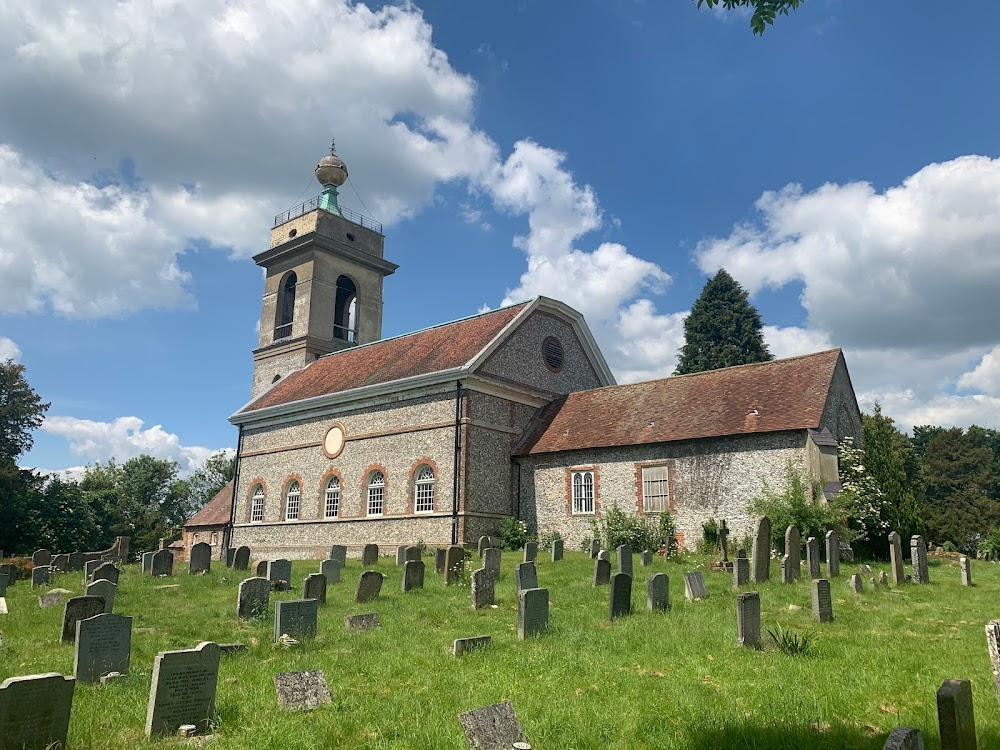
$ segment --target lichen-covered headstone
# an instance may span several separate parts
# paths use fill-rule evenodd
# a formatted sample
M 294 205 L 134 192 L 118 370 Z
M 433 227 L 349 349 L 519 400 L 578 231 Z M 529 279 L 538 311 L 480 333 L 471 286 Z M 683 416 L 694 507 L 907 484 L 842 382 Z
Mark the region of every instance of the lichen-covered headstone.
M 988 622 L 985 627 L 987 639 L 988 652 L 990 657 L 992 673 L 996 690 L 998 702 L 1000 702 L 1000 619 L 995 619 Z
M 267 574 L 269 562 L 265 560 L 262 560 L 257 562 L 254 569 L 255 575 L 259 577 L 267 578 Z
M 537 571 L 534 562 L 523 562 L 515 565 L 515 573 L 516 587 L 519 592 L 527 589 L 538 588 Z
M 31 574 L 31 588 L 48 585 L 50 574 L 50 568 L 47 566 L 37 566 L 32 569 Z
M 647 567 L 651 565 L 652 561 L 653 554 L 651 550 L 643 550 L 640 554 L 640 565 L 643 567 Z
M 626 573 L 619 572 L 612 575 L 611 580 L 609 602 L 609 619 L 613 620 L 619 617 L 628 616 L 631 612 L 632 577 Z
M 889 735 L 883 747 L 883 750 L 925 750 L 922 732 L 918 729 L 910 727 L 896 727 Z
M 527 742 L 527 738 L 511 703 L 505 702 L 468 711 L 459 715 L 459 720 L 469 747 L 473 750 L 511 750 L 515 743 Z
M 903 556 L 900 535 L 895 531 L 888 534 L 888 539 L 890 546 L 890 557 L 893 585 L 898 586 L 905 582 Z
M 238 593 L 237 618 L 246 620 L 263 618 L 268 610 L 271 587 L 270 583 L 265 577 L 250 577 L 240 583 Z
M 55 673 L 11 677 L 0 683 L 0 747 L 4 750 L 19 750 L 26 748 L 33 750 L 43 750 L 50 747 L 65 747 L 67 738 L 75 682 L 74 678 Z
M 879 585 L 885 586 L 888 585 L 888 578 L 886 573 L 884 570 L 879 572 L 878 581 Z
M 521 590 L 518 595 L 518 623 L 517 627 L 518 637 L 521 640 L 543 633 L 548 628 L 549 612 L 549 602 L 548 589 L 542 588 L 532 588 L 534 589 Z
M 530 541 L 523 546 L 523 562 L 533 562 L 537 559 L 538 542 Z
M 327 579 L 322 573 L 315 573 L 307 576 L 303 585 L 303 599 L 314 599 L 321 605 L 325 605 L 327 596 Z
M 367 613 L 363 614 L 349 615 L 345 617 L 345 627 L 348 631 L 359 632 L 380 628 L 380 621 L 378 613 Z
M 912 578 L 914 583 L 922 584 L 929 583 L 929 579 L 927 557 L 927 546 L 922 536 L 918 535 L 914 535 L 911 539 L 911 552 Z
M 446 550 L 443 548 L 435 548 L 435 574 L 444 574 L 446 568 Z
M 617 572 L 626 574 L 632 577 L 633 573 L 633 555 L 630 545 L 620 545 L 615 550 L 616 554 Z
M 499 580 L 502 557 L 502 552 L 501 548 L 493 547 L 485 549 L 482 557 L 483 563 L 483 567 L 494 572 L 495 577 Z
M 483 535 L 478 538 L 477 547 L 477 554 L 481 560 L 486 549 L 492 547 L 491 540 L 489 536 Z
M 695 601 L 707 598 L 709 595 L 704 580 L 703 574 L 699 571 L 687 572 L 683 574 L 685 586 L 685 595 L 688 601 Z
M 69 553 L 67 564 L 67 571 L 70 572 L 82 571 L 84 569 L 85 559 L 83 552 L 78 551 Z
M 801 536 L 798 527 L 792 523 L 786 528 L 785 537 L 785 553 L 789 558 L 789 565 L 793 578 L 801 578 Z
M 849 581 L 849 585 L 852 591 L 856 593 L 861 593 L 863 590 L 863 580 L 860 574 L 851 574 Z
M 976 750 L 977 745 L 971 686 L 970 680 L 946 679 L 938 691 L 936 697 L 942 750 Z
M 179 727 L 187 724 L 194 725 L 199 732 L 206 732 L 213 717 L 221 652 L 218 645 L 212 642 L 202 642 L 196 648 L 161 652 L 155 657 L 145 728 L 146 735 L 152 737 L 164 736 L 176 734 Z
M 818 579 L 821 575 L 820 551 L 818 540 L 814 537 L 809 537 L 806 544 L 807 564 L 809 575 L 811 579 Z
M 839 539 L 835 530 L 829 530 L 825 536 L 825 540 L 827 563 L 827 578 L 839 576 L 840 564 L 840 552 Z
M 74 674 L 79 683 L 98 683 L 101 677 L 112 672 L 124 674 L 129 671 L 132 624 L 132 618 L 115 614 L 105 613 L 77 622 L 76 640 L 74 654 Z
M 364 545 L 362 550 L 361 561 L 362 566 L 365 567 L 376 565 L 378 561 L 379 552 L 379 548 L 377 544 L 372 543 Z
M 609 560 L 598 558 L 595 561 L 592 583 L 593 587 L 601 586 L 610 584 L 611 568 L 611 564 Z
M 971 569 L 969 557 L 964 556 L 960 558 L 961 581 L 962 585 L 968 587 L 973 586 L 971 575 Z
M 102 561 L 98 559 L 94 559 L 86 562 L 84 566 L 85 579 L 90 580 L 94 572 L 98 566 L 102 564 Z
M 781 562 L 782 580 L 783 584 L 790 584 L 794 582 L 795 578 L 791 557 L 786 553 L 782 558 Z
M 459 657 L 469 651 L 482 648 L 488 645 L 491 641 L 491 636 L 487 635 L 483 636 L 478 636 L 455 639 L 452 644 L 452 652 L 455 657 Z
M 232 569 L 234 564 L 235 560 L 236 549 L 232 548 L 227 548 L 225 551 L 224 560 L 227 568 Z
M 104 614 L 113 612 L 117 589 L 117 585 L 108 579 L 97 579 L 92 583 L 87 585 L 85 592 L 87 596 L 93 596 L 101 598 L 104 603 Z
M 768 516 L 764 516 L 755 521 L 752 540 L 752 562 L 751 577 L 754 582 L 766 582 L 770 580 L 771 542 L 772 523 Z
M 89 579 L 93 581 L 100 580 L 108 580 L 117 585 L 119 583 L 120 571 L 118 567 L 113 562 L 103 562 L 95 568 Z
M 446 585 L 450 586 L 458 583 L 461 579 L 464 571 L 465 559 L 465 551 L 463 547 L 456 545 L 447 547 L 445 563 L 445 577 Z
M 233 569 L 242 571 L 249 569 L 250 553 L 250 547 L 243 545 L 236 549 L 232 565 Z
M 95 616 L 104 613 L 105 602 L 103 598 L 95 596 L 81 596 L 68 599 L 64 607 L 61 632 L 61 642 L 71 643 L 75 641 L 77 621 Z
M 363 571 L 358 581 L 355 596 L 355 601 L 359 603 L 367 602 L 378 598 L 385 575 L 375 571 Z
M 277 601 L 275 605 L 274 638 L 275 643 L 283 634 L 297 639 L 315 637 L 317 629 L 318 603 L 315 599 L 303 599 L 301 600 Z
M 402 589 L 404 593 L 408 592 L 415 589 L 421 589 L 424 587 L 425 565 L 423 561 L 419 560 L 405 560 L 402 580 Z
M 737 595 L 737 640 L 739 645 L 750 648 L 759 649 L 761 645 L 761 612 L 760 597 L 758 592 L 745 592 Z
M 812 581 L 812 612 L 814 619 L 822 623 L 833 622 L 833 617 L 831 591 L 830 582 L 826 579 L 817 579 Z
M 279 705 L 285 710 L 308 711 L 313 710 L 324 704 L 332 703 L 332 698 L 323 670 L 310 670 L 308 671 L 279 673 L 274 676 L 273 680 Z
M 55 570 L 61 572 L 67 572 L 68 568 L 68 554 L 57 554 L 52 559 L 50 566 Z
M 404 561 L 421 561 L 422 552 L 421 547 L 414 545 L 405 547 L 404 557 Z
M 189 574 L 197 574 L 209 572 L 211 565 L 212 549 L 211 545 L 205 542 L 198 542 L 191 547 L 189 558 Z
M 647 606 L 650 611 L 666 611 L 670 609 L 669 588 L 669 578 L 666 574 L 658 573 L 649 577 L 647 584 Z
M 485 568 L 481 568 L 474 571 L 472 576 L 471 593 L 472 605 L 473 609 L 479 609 L 495 604 L 495 577 L 491 570 Z

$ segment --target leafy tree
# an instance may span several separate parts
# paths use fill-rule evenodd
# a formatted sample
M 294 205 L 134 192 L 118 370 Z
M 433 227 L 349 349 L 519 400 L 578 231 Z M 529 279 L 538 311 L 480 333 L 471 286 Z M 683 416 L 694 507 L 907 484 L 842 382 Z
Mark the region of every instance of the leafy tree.
M 721 269 L 706 284 L 684 323 L 685 342 L 679 356 L 675 374 L 680 375 L 751 363 L 768 361 L 774 359 L 763 339 L 761 319 L 757 310 L 749 301 L 747 292 L 725 269 Z
M 742 7 L 753 9 L 750 24 L 752 30 L 755 35 L 762 35 L 767 26 L 772 24 L 778 15 L 788 15 L 788 11 L 796 8 L 805 0 L 697 0 L 697 6 L 706 5 L 710 8 L 721 6 L 730 10 Z
M 844 438 L 838 447 L 839 472 L 842 489 L 832 501 L 832 507 L 846 519 L 852 538 L 852 545 L 861 545 L 871 554 L 885 556 L 885 537 L 892 528 L 893 508 L 877 483 L 865 467 L 864 450 L 854 447 L 853 439 L 849 436 Z
M 193 473 L 188 481 L 189 489 L 189 499 L 191 506 L 195 509 L 201 508 L 219 492 L 234 477 L 236 457 L 234 452 L 226 451 L 221 451 L 208 458 L 203 466 Z
M 781 548 L 786 530 L 789 525 L 796 524 L 803 539 L 813 536 L 821 539 L 829 528 L 837 528 L 841 536 L 847 540 L 851 538 L 831 508 L 826 504 L 813 501 L 808 480 L 789 459 L 786 465 L 785 488 L 780 491 L 773 489 L 765 483 L 761 493 L 749 502 L 749 511 L 756 516 L 768 515 L 772 523 L 772 548 Z
M 0 461 L 15 462 L 18 456 L 28 451 L 33 444 L 32 430 L 36 429 L 41 425 L 45 411 L 49 408 L 50 403 L 43 403 L 38 395 L 27 382 L 24 376 L 24 366 L 16 363 L 9 359 L 0 363 Z
M 874 482 L 880 494 L 879 516 L 889 524 L 889 529 L 897 531 L 904 539 L 922 530 L 923 525 L 916 498 L 920 486 L 919 467 L 910 439 L 896 428 L 891 417 L 882 414 L 880 403 L 875 403 L 872 414 L 862 414 L 863 465 L 867 474 Z M 872 539 L 873 551 L 885 555 L 885 544 L 880 545 Z

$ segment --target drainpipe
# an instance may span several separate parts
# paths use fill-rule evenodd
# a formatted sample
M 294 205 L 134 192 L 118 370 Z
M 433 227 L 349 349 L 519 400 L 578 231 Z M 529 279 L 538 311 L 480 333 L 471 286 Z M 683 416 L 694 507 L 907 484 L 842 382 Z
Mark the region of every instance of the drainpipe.
M 455 439 L 454 448 L 453 497 L 451 531 L 451 545 L 458 545 L 458 516 L 459 506 L 461 447 L 461 422 L 462 410 L 461 406 L 462 390 L 462 381 L 456 381 Z
M 240 465 L 240 457 L 242 449 L 243 429 L 243 425 L 238 425 L 238 440 L 237 451 L 234 468 L 233 487 L 233 494 L 230 511 L 230 520 L 223 532 L 223 560 L 226 560 L 225 556 L 231 545 L 234 524 Z
M 520 521 L 521 505 L 521 463 L 519 457 L 513 457 L 514 462 L 517 469 L 516 488 L 514 511 L 514 517 Z

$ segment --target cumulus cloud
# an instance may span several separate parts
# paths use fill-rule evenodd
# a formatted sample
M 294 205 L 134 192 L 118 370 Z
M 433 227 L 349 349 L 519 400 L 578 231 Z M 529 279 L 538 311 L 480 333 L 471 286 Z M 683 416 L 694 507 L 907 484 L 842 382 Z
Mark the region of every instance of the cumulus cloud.
M 19 361 L 21 355 L 21 351 L 17 344 L 9 338 L 0 336 L 0 361 L 12 360 L 15 362 Z
M 800 327 L 778 327 L 764 325 L 763 330 L 763 336 L 772 355 L 779 359 L 806 354 L 833 348 L 829 335 L 824 332 Z
M 984 355 L 975 368 L 961 376 L 958 381 L 958 386 L 963 389 L 977 391 L 990 396 L 1000 396 L 1000 345 L 994 347 Z

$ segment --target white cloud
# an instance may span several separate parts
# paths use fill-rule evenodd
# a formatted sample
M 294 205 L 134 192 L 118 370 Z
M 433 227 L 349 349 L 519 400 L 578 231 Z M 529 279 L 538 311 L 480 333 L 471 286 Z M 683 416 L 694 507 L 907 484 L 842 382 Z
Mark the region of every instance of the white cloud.
M 763 330 L 763 335 L 770 352 L 775 358 L 779 359 L 806 354 L 833 348 L 829 335 L 824 332 L 797 327 L 788 327 L 784 328 L 764 325 Z
M 939 394 L 929 398 L 920 398 L 910 390 L 882 390 L 858 393 L 859 404 L 864 411 L 870 411 L 875 402 L 881 403 L 883 413 L 893 418 L 899 428 L 909 433 L 913 426 L 927 424 L 948 427 L 967 427 L 973 424 L 1000 430 L 1000 398 L 979 394 L 964 396 L 949 394 Z
M 974 369 L 962 375 L 958 381 L 958 386 L 963 389 L 977 391 L 990 396 L 1000 396 L 1000 344 L 985 354 Z
M 15 342 L 9 338 L 0 336 L 0 361 L 13 360 L 15 363 L 19 361 L 21 354 L 21 350 Z

